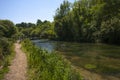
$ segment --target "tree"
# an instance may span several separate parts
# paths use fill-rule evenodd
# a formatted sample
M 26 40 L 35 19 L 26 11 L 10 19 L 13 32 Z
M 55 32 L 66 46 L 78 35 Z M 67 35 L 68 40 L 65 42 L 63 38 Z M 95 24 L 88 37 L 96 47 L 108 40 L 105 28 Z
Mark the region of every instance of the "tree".
M 62 3 L 58 9 L 57 7 L 55 18 L 54 16 L 55 27 L 55 31 L 57 35 L 60 40 L 74 41 L 81 42 L 100 42 L 100 41 L 108 43 L 115 43 L 116 45 L 115 40 L 118 44 L 120 42 L 116 40 L 119 40 L 119 31 L 117 31 L 119 25 L 120 15 L 120 1 L 116 0 L 78 0 L 76 1 L 75 1 L 71 8 L 67 1 L 64 1 L 63 4 Z M 112 32 L 111 28 L 114 29 L 114 32 Z M 114 36 L 110 36 L 111 33 L 111 35 L 115 34 Z M 108 24 L 109 22 L 109 26 Z M 115 25 L 116 24 L 118 25 Z M 115 36 L 117 37 L 114 37 Z
M 120 19 L 115 17 L 102 23 L 101 30 L 101 38 L 102 42 L 116 44 L 120 44 Z
M 42 21 L 39 19 L 38 19 L 36 24 L 37 26 L 42 24 Z
M 69 6 L 71 5 L 70 2 L 69 2 L 66 0 L 64 0 L 62 4 L 61 4 L 59 8 L 57 8 L 56 13 L 54 17 L 55 21 L 57 19 L 61 19 L 62 18 L 66 15 L 67 15 L 70 10 L 71 7 Z
M 12 22 L 8 20 L 0 20 L 0 27 L 1 31 L 0 29 L 1 33 L 1 37 L 2 36 L 10 38 L 16 33 L 16 29 L 13 22 Z
M 69 29 L 67 24 L 69 23 L 67 22 L 66 18 L 67 20 L 66 15 L 68 15 L 69 11 L 70 13 L 71 3 L 65 0 L 64 0 L 62 4 L 60 6 L 56 11 L 56 15 L 54 16 L 55 24 L 55 31 L 59 38 L 61 40 L 68 39 L 64 37 L 68 37 L 67 36 L 68 33 L 66 31 L 70 32 L 69 31 L 68 29 Z

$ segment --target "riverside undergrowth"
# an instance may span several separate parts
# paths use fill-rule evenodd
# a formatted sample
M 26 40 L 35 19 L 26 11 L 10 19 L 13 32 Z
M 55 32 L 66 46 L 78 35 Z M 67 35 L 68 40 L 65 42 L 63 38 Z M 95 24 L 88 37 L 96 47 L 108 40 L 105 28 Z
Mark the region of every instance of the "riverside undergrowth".
M 1 80 L 5 77 L 4 76 L 9 70 L 8 66 L 9 66 L 15 55 L 14 48 L 14 44 L 13 46 L 14 40 L 6 38 L 0 38 L 0 80 Z
M 80 73 L 78 73 L 71 68 L 70 63 L 69 63 L 58 54 L 54 52 L 52 52 L 50 53 L 45 50 L 43 50 L 40 48 L 39 48 L 32 43 L 29 39 L 25 39 L 27 40 L 22 41 L 22 49 L 26 52 L 28 63 L 28 80 L 81 80 L 81 76 L 78 74 Z

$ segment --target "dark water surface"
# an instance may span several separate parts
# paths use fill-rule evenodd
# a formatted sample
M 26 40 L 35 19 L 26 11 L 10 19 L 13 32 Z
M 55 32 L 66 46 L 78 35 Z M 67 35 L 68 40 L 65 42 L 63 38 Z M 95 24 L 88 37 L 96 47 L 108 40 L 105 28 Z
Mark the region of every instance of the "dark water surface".
M 49 51 L 50 52 L 54 51 L 58 51 L 61 54 L 65 56 L 65 58 L 67 58 L 74 66 L 81 67 L 92 72 L 98 73 L 103 75 L 107 75 L 114 76 L 118 78 L 120 78 L 120 46 L 109 45 L 103 44 L 86 43 L 80 43 L 64 42 L 57 41 L 41 40 L 33 40 L 33 44 L 34 43 L 38 46 Z

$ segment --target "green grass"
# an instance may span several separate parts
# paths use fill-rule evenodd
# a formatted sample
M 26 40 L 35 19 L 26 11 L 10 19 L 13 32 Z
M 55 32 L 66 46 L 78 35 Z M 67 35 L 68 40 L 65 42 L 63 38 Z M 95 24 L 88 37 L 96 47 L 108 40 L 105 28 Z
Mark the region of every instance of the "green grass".
M 81 76 L 78 74 L 80 73 L 78 73 L 71 68 L 70 63 L 67 62 L 64 58 L 57 54 L 58 53 L 52 52 L 50 53 L 46 51 L 41 49 L 42 48 L 39 48 L 32 44 L 33 43 L 29 40 L 24 40 L 22 43 L 22 49 L 26 52 L 28 63 L 28 80 L 81 80 Z
M 5 72 L 6 74 L 9 70 L 8 67 L 3 67 L 0 71 L 0 80 L 2 80 L 4 78 Z
M 15 54 L 14 49 L 14 45 L 12 43 L 10 49 L 11 49 L 11 53 L 9 53 L 9 55 L 4 56 L 4 60 L 1 60 L 2 64 L 0 65 L 4 67 L 0 70 L 0 80 L 2 80 L 3 79 L 5 74 L 9 71 L 8 67 L 13 59 Z

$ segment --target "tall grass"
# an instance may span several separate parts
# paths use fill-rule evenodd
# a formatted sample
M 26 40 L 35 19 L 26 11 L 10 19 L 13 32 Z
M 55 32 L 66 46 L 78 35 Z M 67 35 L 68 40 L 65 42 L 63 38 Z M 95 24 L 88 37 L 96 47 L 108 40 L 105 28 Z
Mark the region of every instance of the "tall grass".
M 5 38 L 1 38 L 0 41 L 0 68 L 1 66 L 0 73 L 0 80 L 2 80 L 4 76 L 4 74 L 8 72 L 9 71 L 8 67 L 10 64 L 10 63 L 14 56 L 14 48 L 13 41 L 9 39 Z
M 69 63 L 59 55 L 54 52 L 50 53 L 46 52 L 48 51 L 42 50 L 42 49 L 37 47 L 34 45 L 33 44 L 30 40 L 27 39 L 23 41 L 22 44 L 22 48 L 26 53 L 28 61 L 28 80 L 81 80 L 81 76 L 71 68 L 70 63 Z

